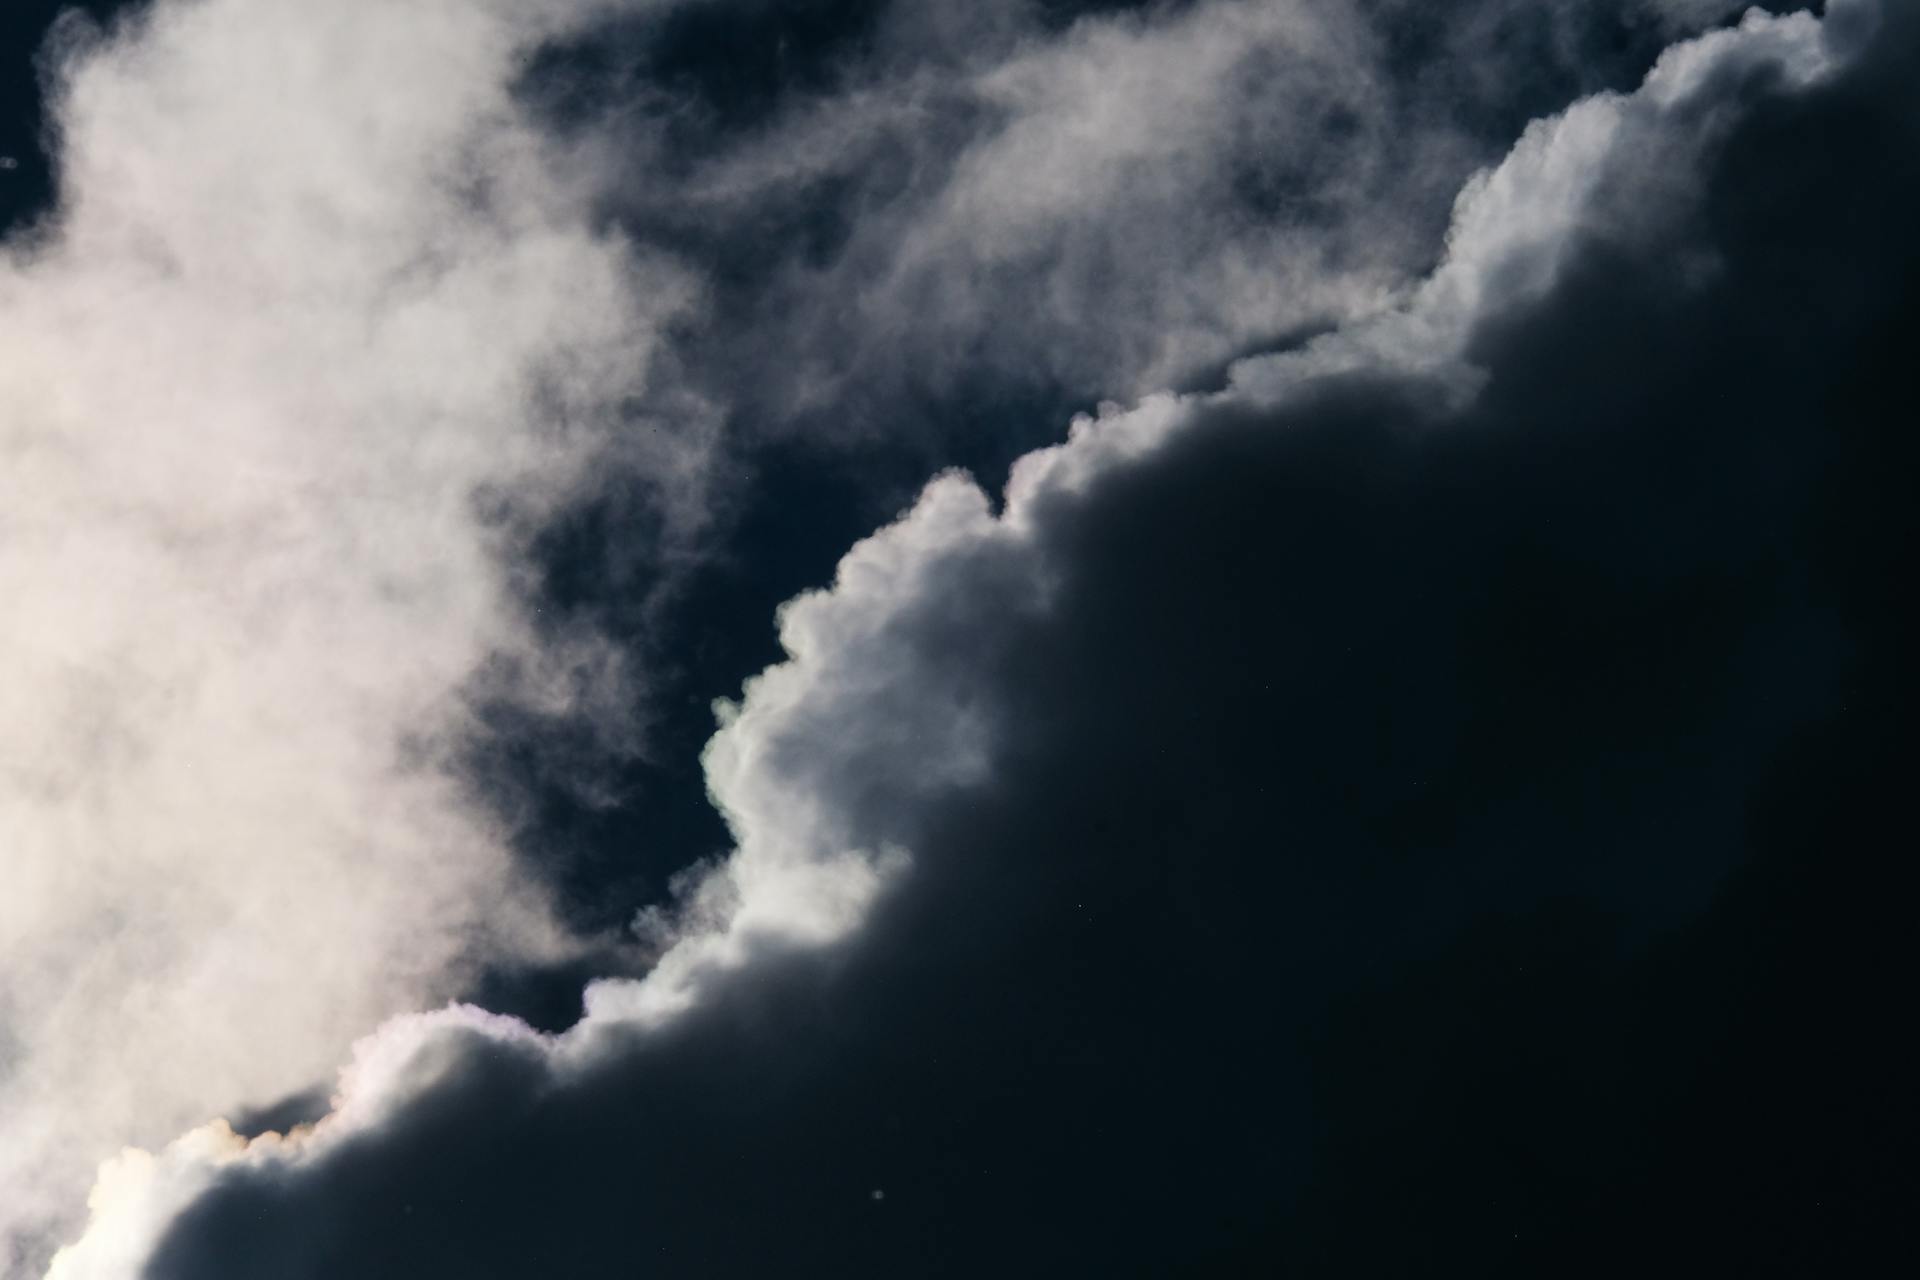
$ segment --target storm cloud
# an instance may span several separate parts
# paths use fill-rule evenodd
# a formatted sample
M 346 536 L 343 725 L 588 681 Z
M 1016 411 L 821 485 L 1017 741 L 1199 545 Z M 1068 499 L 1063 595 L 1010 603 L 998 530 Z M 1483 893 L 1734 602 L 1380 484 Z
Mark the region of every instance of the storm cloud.
M 1893 761 L 1911 715 L 1911 616 L 1900 573 L 1912 532 L 1909 352 L 1920 285 L 1920 97 L 1912 14 L 1856 0 L 1817 17 L 1759 15 L 1666 51 L 1638 89 L 1589 96 L 1526 128 L 1503 162 L 1464 183 L 1435 268 L 1330 328 L 1227 363 L 1214 388 L 1151 395 L 1075 419 L 1066 442 L 1020 456 L 1001 495 L 950 472 L 779 617 L 785 657 L 723 706 L 704 769 L 734 847 L 644 917 L 653 970 L 590 985 L 581 1022 L 557 1034 L 465 1005 L 394 1021 L 364 1038 L 316 1127 L 245 1141 L 218 1124 L 104 1170 L 87 1232 L 53 1263 L 52 1277 L 605 1274 L 1241 1273 L 1290 1265 L 1313 1274 L 1616 1274 L 1653 1256 L 1745 1274 L 1858 1270 L 1900 1229 L 1899 1152 L 1913 1137 L 1896 1030 L 1910 874 L 1889 855 L 1905 825 Z

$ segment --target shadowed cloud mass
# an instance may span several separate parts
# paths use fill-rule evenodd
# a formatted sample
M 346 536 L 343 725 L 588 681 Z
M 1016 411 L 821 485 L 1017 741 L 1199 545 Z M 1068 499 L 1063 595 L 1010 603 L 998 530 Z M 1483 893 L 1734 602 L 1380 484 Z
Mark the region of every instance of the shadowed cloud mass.
M 1657 1257 L 1712 1274 L 1854 1274 L 1901 1240 L 1901 1152 L 1914 1137 L 1895 1016 L 1905 963 L 1897 746 L 1911 717 L 1911 618 L 1898 573 L 1911 538 L 1908 348 L 1915 330 L 1920 107 L 1910 12 L 1857 0 L 1814 15 L 1758 15 L 1666 51 L 1638 88 L 1593 94 L 1527 127 L 1501 163 L 1464 183 L 1435 266 L 1307 339 L 1229 363 L 1216 390 L 1151 395 L 1075 419 L 1068 441 L 1017 458 L 1001 498 L 951 472 L 779 615 L 784 658 L 722 707 L 704 773 L 734 847 L 642 918 L 655 966 L 588 986 L 583 1020 L 558 1034 L 466 1005 L 392 1021 L 361 1040 L 317 1126 L 246 1142 L 217 1124 L 104 1169 L 86 1231 L 52 1263 L 51 1277 L 625 1274 L 1408 1274 L 1615 1275 Z M 1210 8 L 1161 15 L 1176 33 Z

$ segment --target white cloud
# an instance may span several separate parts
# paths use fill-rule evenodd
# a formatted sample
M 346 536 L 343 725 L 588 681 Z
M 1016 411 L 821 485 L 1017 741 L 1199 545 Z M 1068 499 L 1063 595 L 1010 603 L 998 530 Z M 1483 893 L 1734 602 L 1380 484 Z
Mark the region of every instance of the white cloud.
M 605 655 L 543 646 L 517 611 L 506 549 L 517 527 L 562 498 L 645 368 L 657 323 L 688 301 L 688 282 L 588 227 L 579 193 L 556 178 L 508 92 L 526 49 L 595 6 L 368 0 L 162 3 L 106 35 L 66 26 L 57 107 L 61 200 L 53 220 L 6 245 L 0 264 L 0 861 L 0 1261 L 73 1211 L 92 1165 L 123 1142 L 152 1142 L 225 1108 L 267 1101 L 322 1077 L 354 1035 L 393 1013 L 446 997 L 473 955 L 549 953 L 566 943 L 509 862 L 502 832 L 442 766 L 461 725 L 460 691 L 492 657 L 516 657 L 525 696 L 562 706 Z M 697 449 L 650 434 L 660 466 L 697 466 Z

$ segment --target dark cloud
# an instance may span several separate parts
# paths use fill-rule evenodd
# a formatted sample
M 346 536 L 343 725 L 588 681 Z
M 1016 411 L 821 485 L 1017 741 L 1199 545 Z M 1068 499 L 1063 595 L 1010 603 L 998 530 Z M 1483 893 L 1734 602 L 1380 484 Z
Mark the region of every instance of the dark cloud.
M 1370 366 L 1315 378 L 1277 408 L 1222 396 L 1141 458 L 1039 494 L 1012 535 L 961 539 L 919 565 L 924 589 L 895 605 L 811 721 L 761 745 L 866 844 L 903 843 L 914 865 L 844 945 L 760 959 L 716 981 L 681 1019 L 649 1033 L 609 1028 L 585 1063 L 557 1071 L 523 1041 L 469 1030 L 442 1036 L 403 1106 L 305 1160 L 230 1167 L 172 1226 L 147 1277 L 883 1274 L 1018 1274 L 1613 1275 L 1654 1263 L 1734 1274 L 1857 1274 L 1899 1244 L 1914 1118 L 1899 1037 L 1910 891 L 1898 747 L 1911 721 L 1911 384 L 1904 362 L 1920 326 L 1920 108 L 1912 18 L 1896 9 L 1863 62 L 1832 83 L 1794 90 L 1762 60 L 1730 60 L 1668 119 L 1673 149 L 1616 148 L 1550 290 L 1483 315 L 1467 348 L 1487 382 L 1464 409 L 1449 384 Z M 952 717 L 983 727 L 991 768 L 946 782 Z
M 779 601 L 824 581 L 850 541 L 906 507 L 927 474 L 960 465 L 995 490 L 1011 462 L 1105 395 L 1130 396 L 1152 345 L 1185 324 L 1209 331 L 1161 373 L 1178 388 L 1214 386 L 1235 359 L 1336 327 L 1340 289 L 1310 302 L 1327 279 L 1410 279 L 1435 261 L 1459 183 L 1504 152 L 1529 119 L 1588 92 L 1632 87 L 1678 27 L 1650 0 L 1455 4 L 1443 18 L 1397 0 L 1346 7 L 1240 5 L 998 3 L 967 7 L 865 1 L 823 5 L 701 3 L 642 10 L 547 50 L 521 87 L 562 137 L 621 139 L 604 213 L 612 225 L 697 267 L 712 296 L 700 318 L 674 328 L 667 396 L 704 404 L 722 442 L 701 533 L 691 542 L 670 536 L 655 485 L 614 456 L 599 485 L 564 510 L 528 550 L 541 569 L 529 603 L 545 616 L 619 638 L 648 673 L 647 748 L 620 758 L 574 720 L 542 721 L 513 700 L 489 710 L 471 762 L 475 785 L 519 827 L 523 852 L 584 928 L 616 928 L 689 862 L 725 847 L 694 765 L 712 701 L 779 656 L 769 618 Z M 1161 69 L 1142 91 L 1177 96 L 1216 75 L 1223 81 L 1171 114 L 1200 121 L 1192 145 L 1092 166 L 1092 187 L 1047 213 L 1036 239 L 1002 255 L 995 230 L 955 207 L 1006 186 L 1045 185 L 1048 167 L 1016 152 L 988 165 L 1010 136 L 1080 108 L 1137 64 Z M 1214 327 L 1217 256 L 1238 244 L 1233 280 L 1259 280 L 1316 260 L 1308 280 L 1246 322 Z M 1043 102 L 995 100 L 981 82 L 1023 60 L 1072 86 Z M 1207 24 L 1260 14 L 1241 47 L 1215 52 Z M 1102 133 L 1121 139 L 1153 127 L 1122 120 Z M 1726 6 L 1696 6 L 1695 25 L 1726 15 Z

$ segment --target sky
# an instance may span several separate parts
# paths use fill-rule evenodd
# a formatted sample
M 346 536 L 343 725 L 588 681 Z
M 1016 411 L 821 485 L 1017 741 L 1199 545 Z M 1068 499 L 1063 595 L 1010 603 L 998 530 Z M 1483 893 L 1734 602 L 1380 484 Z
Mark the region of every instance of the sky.
M 1920 308 L 1920 11 L 1901 0 L 1750 7 L 1710 0 L 1032 0 L 160 0 L 22 3 L 0 16 L 0 1280 L 335 1280 L 339 1277 L 1886 1274 L 1915 1251 L 1910 816 L 1912 376 Z

